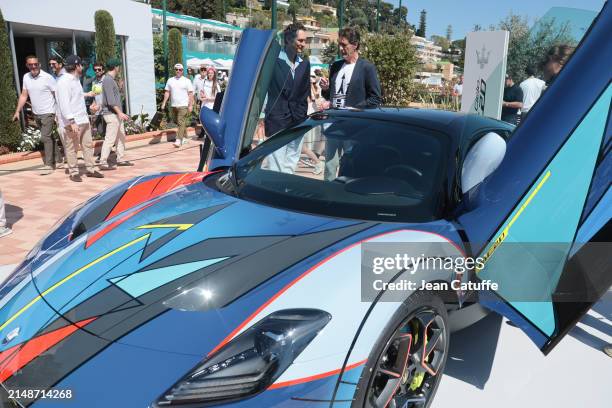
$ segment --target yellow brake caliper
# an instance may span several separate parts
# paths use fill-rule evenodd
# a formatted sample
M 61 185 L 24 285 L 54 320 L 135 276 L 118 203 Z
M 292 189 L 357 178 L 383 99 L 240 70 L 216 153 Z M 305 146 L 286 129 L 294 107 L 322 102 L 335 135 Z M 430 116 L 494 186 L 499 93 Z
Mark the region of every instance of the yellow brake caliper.
M 422 386 L 422 384 L 425 378 L 425 372 L 421 372 L 419 373 L 415 373 L 415 374 L 410 384 L 409 388 L 411 391 L 415 391 Z M 413 329 L 413 333 L 418 333 L 418 323 L 414 321 Z M 418 341 L 418 334 L 417 336 L 416 334 L 414 339 L 413 344 L 416 344 Z M 425 346 L 427 343 L 427 335 L 425 338 Z

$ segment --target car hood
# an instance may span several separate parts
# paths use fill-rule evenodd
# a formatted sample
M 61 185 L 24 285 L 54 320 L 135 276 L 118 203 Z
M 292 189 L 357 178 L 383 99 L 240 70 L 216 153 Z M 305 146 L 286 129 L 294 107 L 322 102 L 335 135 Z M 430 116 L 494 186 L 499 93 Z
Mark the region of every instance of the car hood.
M 195 312 L 221 309 L 254 288 L 300 261 L 339 241 L 371 227 L 370 223 L 338 220 L 268 207 L 223 194 L 204 185 L 201 174 L 194 181 L 166 190 L 160 194 L 152 194 L 151 186 L 176 180 L 177 175 L 163 175 L 123 187 L 88 203 L 77 216 L 71 215 L 57 230 L 72 230 L 66 237 L 50 243 L 18 268 L 0 290 L 3 296 L 0 302 L 0 339 L 4 339 L 0 352 L 40 335 L 71 326 L 81 328 L 91 335 L 107 341 L 124 341 L 127 334 L 169 310 Z M 91 220 L 96 217 L 100 220 L 97 224 Z

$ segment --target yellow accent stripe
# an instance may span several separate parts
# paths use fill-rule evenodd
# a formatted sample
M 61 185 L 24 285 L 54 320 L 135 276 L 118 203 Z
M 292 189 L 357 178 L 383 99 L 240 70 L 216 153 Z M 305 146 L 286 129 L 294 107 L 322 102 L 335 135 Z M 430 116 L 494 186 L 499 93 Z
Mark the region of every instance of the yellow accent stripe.
M 545 183 L 551 176 L 551 171 L 549 170 L 531 193 L 516 213 L 512 218 L 508 224 L 496 238 L 493 242 L 492 246 L 490 246 L 488 250 L 484 255 L 484 264 L 486 264 L 495 251 L 507 237 L 510 229 L 515 222 L 532 200 L 537 194 Z M 475 270 L 477 274 L 483 269 L 481 268 L 476 268 Z
M 194 225 L 195 224 L 148 224 L 150 225 L 145 225 L 137 227 L 137 229 L 147 229 L 166 228 L 174 228 L 180 231 L 184 231 L 188 229 Z
M 548 180 L 551 175 L 550 169 L 544 176 L 536 188 L 532 192 L 527 199 L 521 206 L 518 211 L 511 220 L 504 230 L 507 233 L 510 228 L 529 204 L 542 187 L 547 180 Z
M 100 257 L 67 276 L 43 292 L 23 307 L 4 323 L 0 327 L 0 331 L 26 311 L 32 306 L 45 296 L 66 282 L 93 266 L 101 262 L 119 252 L 131 246 L 148 238 L 150 234 L 147 234 L 130 242 Z

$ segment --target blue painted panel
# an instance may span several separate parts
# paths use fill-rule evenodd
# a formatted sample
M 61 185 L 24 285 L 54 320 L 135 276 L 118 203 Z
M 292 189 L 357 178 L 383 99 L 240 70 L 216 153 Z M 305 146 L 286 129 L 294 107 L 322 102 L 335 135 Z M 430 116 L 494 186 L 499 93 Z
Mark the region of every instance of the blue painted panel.
M 612 187 L 608 187 L 606 194 L 602 198 L 581 226 L 577 234 L 575 242 L 577 244 L 573 250 L 572 254 L 578 251 L 582 244 L 586 243 L 598 232 L 599 232 L 612 217 Z
M 478 276 L 482 279 L 489 279 L 501 285 L 498 293 L 537 327 L 551 337 L 557 330 L 551 296 L 558 282 L 578 226 L 602 142 L 612 96 L 612 85 L 601 97 L 543 173 L 530 191 L 495 235 L 495 237 L 506 237 L 500 244 L 497 238 L 487 246 L 485 252 L 499 244 Z M 551 248 L 547 243 L 562 243 Z
M 546 167 L 554 155 L 562 146 L 583 117 L 607 88 L 611 77 L 609 63 L 612 59 L 612 43 L 609 39 L 609 28 L 612 24 L 612 6 L 606 3 L 591 31 L 569 61 L 551 86 L 545 91 L 540 99 L 514 133 L 508 145 L 505 159 L 498 168 L 478 190 L 471 200 L 470 207 L 475 209 L 460 216 L 459 220 L 465 227 L 471 242 L 480 246 L 491 240 L 496 232 Z
M 135 298 L 139 297 L 148 292 L 164 285 L 172 281 L 206 267 L 227 259 L 227 257 L 210 259 L 162 268 L 150 270 L 129 275 L 110 279 L 110 281 L 114 283 L 126 292 Z

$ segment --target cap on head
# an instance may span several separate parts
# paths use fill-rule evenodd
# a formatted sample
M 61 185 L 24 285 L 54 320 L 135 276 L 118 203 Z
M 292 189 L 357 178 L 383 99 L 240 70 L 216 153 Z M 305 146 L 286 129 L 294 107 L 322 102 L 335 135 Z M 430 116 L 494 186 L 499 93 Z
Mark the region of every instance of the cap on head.
M 184 69 L 183 65 L 180 63 L 178 63 L 174 65 L 174 69 Z
M 65 60 L 65 65 L 67 66 L 71 66 L 82 65 L 82 61 L 80 57 L 76 55 L 69 55 Z

